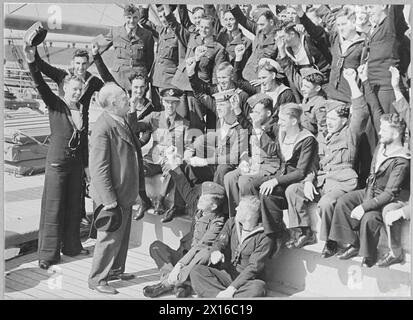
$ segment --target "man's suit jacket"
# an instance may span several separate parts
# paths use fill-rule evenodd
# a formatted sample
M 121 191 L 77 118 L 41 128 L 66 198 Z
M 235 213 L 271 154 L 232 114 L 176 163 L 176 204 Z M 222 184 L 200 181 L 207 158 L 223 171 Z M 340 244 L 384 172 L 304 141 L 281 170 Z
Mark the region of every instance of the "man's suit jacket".
M 104 111 L 97 121 L 92 132 L 89 165 L 91 177 L 91 194 L 94 201 L 98 204 L 109 204 L 117 201 L 121 206 L 126 207 L 132 206 L 137 198 L 139 190 L 139 165 L 137 159 L 137 146 L 131 131 L 128 127 L 121 124 Z

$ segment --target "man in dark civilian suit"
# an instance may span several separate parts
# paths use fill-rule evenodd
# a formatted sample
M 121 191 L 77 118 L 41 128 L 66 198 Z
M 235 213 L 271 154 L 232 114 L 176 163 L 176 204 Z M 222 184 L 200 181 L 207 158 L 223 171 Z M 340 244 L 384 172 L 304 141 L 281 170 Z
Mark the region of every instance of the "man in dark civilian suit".
M 99 205 L 104 205 L 103 210 L 117 209 L 122 212 L 122 223 L 116 231 L 110 232 L 98 230 L 92 266 L 88 282 L 91 289 L 107 294 L 117 294 L 117 290 L 108 284 L 108 281 L 117 279 L 126 280 L 133 278 L 133 275 L 124 273 L 129 241 L 132 213 L 132 206 L 135 202 L 139 192 L 139 181 L 138 146 L 133 133 L 133 129 L 125 120 L 129 107 L 128 98 L 125 92 L 120 87 L 113 83 L 108 83 L 99 91 L 98 101 L 104 110 L 92 131 L 90 157 L 91 187 L 91 194 L 94 201 Z

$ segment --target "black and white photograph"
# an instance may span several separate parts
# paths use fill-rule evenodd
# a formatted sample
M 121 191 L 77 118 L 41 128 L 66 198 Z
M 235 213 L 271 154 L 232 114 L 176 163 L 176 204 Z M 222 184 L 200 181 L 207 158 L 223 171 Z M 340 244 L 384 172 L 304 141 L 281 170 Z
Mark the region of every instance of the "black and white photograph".
M 266 300 L 315 299 L 412 299 L 410 207 L 411 163 L 411 31 L 413 15 L 411 3 L 357 3 L 303 4 L 273 1 L 269 4 L 202 3 L 168 4 L 117 2 L 3 3 L 3 82 L 4 86 L 3 113 L 4 154 L 3 163 L 3 296 L 5 300 L 155 300 L 223 300 L 236 303 L 238 299 Z M 172 315 L 182 311 L 188 318 L 198 310 L 173 310 L 166 303 L 158 313 Z M 252 305 L 237 304 L 229 312 L 242 315 L 252 314 Z

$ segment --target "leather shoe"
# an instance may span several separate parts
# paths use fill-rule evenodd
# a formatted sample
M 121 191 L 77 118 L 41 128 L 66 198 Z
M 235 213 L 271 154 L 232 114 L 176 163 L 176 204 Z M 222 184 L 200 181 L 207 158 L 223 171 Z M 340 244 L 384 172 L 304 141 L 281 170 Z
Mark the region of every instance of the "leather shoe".
M 337 243 L 334 241 L 328 240 L 325 245 L 322 251 L 321 257 L 324 258 L 328 258 L 334 256 L 337 252 Z
M 103 285 L 99 285 L 93 288 L 92 289 L 104 294 L 109 294 L 113 295 L 119 293 L 115 288 L 107 284 Z
M 108 277 L 108 281 L 118 280 L 127 281 L 135 278 L 135 275 L 131 273 L 119 273 L 121 274 L 117 274 L 109 275 Z
M 135 220 L 139 220 L 143 218 L 146 211 L 153 207 L 153 206 L 152 202 L 143 201 L 139 208 L 137 214 L 132 218 Z
M 342 254 L 337 255 L 338 258 L 342 260 L 347 260 L 358 255 L 360 249 L 350 245 L 346 249 Z
M 41 269 L 48 270 L 52 263 L 50 261 L 44 260 L 39 260 L 39 266 Z
M 180 211 L 181 210 L 174 206 L 172 207 L 166 211 L 162 219 L 161 218 L 161 222 L 166 223 L 172 221 L 175 216 L 179 215 Z
M 402 263 L 404 259 L 403 258 L 403 254 L 402 254 L 397 257 L 394 256 L 389 252 L 382 258 L 377 262 L 377 266 L 380 267 L 388 267 L 391 265 L 399 263 Z
M 376 259 L 369 257 L 364 257 L 362 261 L 362 266 L 365 267 L 371 268 L 371 267 L 375 265 L 376 261 Z
M 90 253 L 90 251 L 86 249 L 83 248 L 83 250 L 82 248 L 78 255 L 89 255 Z
M 185 298 L 190 296 L 192 291 L 192 290 L 191 286 L 187 285 L 179 285 L 174 288 L 174 291 L 176 298 Z
M 307 245 L 311 245 L 317 243 L 317 241 L 316 237 L 314 233 L 309 234 L 311 235 L 306 235 L 304 234 L 299 236 L 299 238 L 295 241 L 294 246 L 297 248 L 301 248 Z
M 155 298 L 156 297 L 162 294 L 170 291 L 173 290 L 174 286 L 172 285 L 165 285 L 164 283 L 160 282 L 160 283 L 153 285 L 147 286 L 143 288 L 143 293 L 145 297 Z
M 154 214 L 157 215 L 161 215 L 165 212 L 165 208 L 163 204 L 163 201 L 161 200 L 159 200 L 156 204 L 154 208 Z

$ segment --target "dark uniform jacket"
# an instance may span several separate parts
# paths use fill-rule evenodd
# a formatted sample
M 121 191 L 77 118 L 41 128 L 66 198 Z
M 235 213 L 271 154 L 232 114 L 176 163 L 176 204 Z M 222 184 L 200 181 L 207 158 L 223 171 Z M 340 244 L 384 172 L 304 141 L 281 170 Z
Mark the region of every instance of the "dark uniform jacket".
M 278 49 L 275 42 L 276 26 L 272 31 L 265 35 L 262 30 L 257 32 L 257 26 L 256 22 L 250 20 L 245 17 L 240 8 L 237 6 L 231 11 L 236 20 L 245 28 L 252 33 L 256 35 L 252 45 L 252 53 L 245 66 L 243 70 L 242 74 L 245 79 L 249 81 L 257 78 L 258 67 L 258 63 L 262 57 L 268 58 L 276 60 L 278 53 Z
M 226 270 L 230 275 L 233 281 L 230 285 L 237 289 L 246 284 L 249 280 L 260 279 L 263 275 L 265 261 L 271 251 L 272 243 L 270 239 L 264 233 L 264 228 L 259 224 L 242 242 L 240 233 L 241 227 L 236 221 L 234 217 L 230 217 L 226 222 L 217 240 L 212 247 L 211 252 L 218 250 L 223 253 L 228 253 L 225 258 L 226 264 Z
M 388 15 L 377 27 L 372 29 L 372 32 L 368 36 L 367 47 L 368 45 L 368 77 L 371 84 L 376 85 L 377 84 L 391 88 L 391 76 L 388 71 L 390 66 L 398 66 L 400 59 L 400 43 L 402 40 L 405 32 L 408 28 L 407 24 L 404 18 L 403 9 L 404 5 L 390 5 Z M 409 46 L 405 46 L 404 50 L 409 50 Z M 408 61 L 402 63 L 409 65 Z
M 217 238 L 224 225 L 225 220 L 223 216 L 215 213 L 204 213 L 201 217 L 195 216 L 195 223 L 193 237 L 192 241 L 191 248 L 184 256 L 179 262 L 184 266 L 189 264 L 194 258 L 202 249 L 211 247 L 213 243 Z
M 151 31 L 154 38 L 157 39 L 158 45 L 154 63 L 151 74 L 152 85 L 159 88 L 163 88 L 170 87 L 172 79 L 179 63 L 179 49 L 178 40 L 173 30 L 168 26 L 166 27 L 162 25 L 153 25 L 149 30 Z M 173 14 L 171 14 L 171 19 L 175 18 Z M 145 24 L 144 28 L 148 28 Z
M 168 127 L 167 118 L 164 111 L 160 112 L 153 112 L 142 120 L 138 122 L 137 130 L 140 132 L 150 131 L 152 135 L 153 141 L 152 147 L 144 157 L 144 160 L 153 163 L 157 163 L 162 158 L 167 147 L 172 146 L 176 146 L 178 154 L 183 155 L 185 148 L 189 143 L 188 139 L 188 121 L 180 116 L 177 112 L 175 118 L 170 127 Z
M 338 132 L 325 136 L 324 154 L 320 160 L 320 169 L 318 173 L 318 186 L 324 186 L 324 191 L 331 191 L 337 189 L 351 191 L 357 183 L 358 175 L 356 171 L 356 166 L 355 162 L 359 145 L 360 137 L 365 130 L 369 114 L 367 104 L 364 96 L 352 100 L 352 113 L 346 125 Z M 371 89 L 368 94 L 373 94 Z
M 301 83 L 301 76 L 300 69 L 306 67 L 312 67 L 318 70 L 323 73 L 325 79 L 329 79 L 329 77 L 331 66 L 330 66 L 332 59 L 331 54 L 327 49 L 328 55 L 329 56 L 325 56 L 326 50 L 319 50 L 318 48 L 310 37 L 303 35 L 301 39 L 302 43 L 308 59 L 310 63 L 305 65 L 296 65 L 290 56 L 294 56 L 290 47 L 286 47 L 286 57 L 277 60 L 284 71 L 287 77 L 290 84 L 290 88 L 292 89 L 297 100 L 301 101 L 300 85 Z
M 377 166 L 377 154 L 383 152 L 383 146 L 381 143 L 377 148 L 372 161 L 370 173 L 367 183 L 365 197 L 363 203 L 361 204 L 365 212 L 376 210 L 380 210 L 386 205 L 392 202 L 401 201 L 408 201 L 409 197 L 410 183 L 410 155 L 408 151 L 402 147 L 390 154 Z
M 187 234 L 182 237 L 180 241 L 180 247 L 186 252 L 190 250 L 193 243 L 193 239 L 196 221 L 196 216 L 198 213 L 197 204 L 202 192 L 201 189 L 201 185 L 191 185 L 182 168 L 183 167 L 178 167 L 173 170 L 169 171 L 171 177 L 175 184 L 177 189 L 180 194 L 185 200 L 190 212 L 193 217 L 190 230 Z M 220 221 L 220 218 L 217 216 L 210 221 Z M 200 239 L 195 242 L 199 245 Z M 208 240 L 209 245 L 210 238 L 204 238 Z M 199 238 L 202 240 L 202 234 Z
M 278 142 L 278 127 L 277 122 L 273 117 L 263 125 L 263 131 L 260 138 L 256 137 L 252 124 L 245 115 L 242 113 L 237 116 L 238 123 L 240 123 L 241 127 L 248 130 L 250 143 L 249 146 L 249 156 L 246 152 L 241 157 L 241 161 L 244 160 L 248 161 L 249 157 L 252 157 L 252 162 L 255 164 L 259 164 L 259 171 L 268 174 L 274 174 L 281 168 L 281 160 L 279 156 L 280 152 Z
M 236 87 L 241 89 L 251 96 L 257 93 L 262 93 L 261 86 L 257 86 L 251 85 L 248 81 L 243 78 L 240 62 L 235 62 L 233 79 L 235 83 Z M 287 87 L 283 87 L 275 100 L 274 97 L 271 93 L 266 92 L 273 100 L 274 115 L 278 121 L 278 115 L 279 107 L 283 104 L 291 102 L 296 102 L 296 99 L 291 89 Z
M 319 166 L 318 149 L 318 144 L 316 139 L 310 132 L 305 129 L 303 129 L 301 133 L 301 138 L 298 138 L 294 145 L 291 157 L 287 160 L 281 153 L 280 157 L 282 161 L 280 169 L 276 174 L 276 178 L 279 184 L 277 185 L 285 188 L 291 184 L 302 181 L 306 177 L 308 173 L 312 171 Z M 280 134 L 278 134 L 278 141 L 280 141 Z
M 251 55 L 252 51 L 252 41 L 247 37 L 243 33 L 241 29 L 239 29 L 240 33 L 239 33 L 234 37 L 230 34 L 226 28 L 221 25 L 220 19 L 214 5 L 204 5 L 206 15 L 209 15 L 215 17 L 216 23 L 216 37 L 217 41 L 223 45 L 227 53 L 229 58 L 229 62 L 234 66 L 235 58 L 235 47 L 240 44 L 244 45 L 246 49 L 241 62 L 242 69 L 245 67 L 246 63 Z
M 186 53 L 184 58 L 180 53 L 180 59 L 178 68 L 172 82 L 173 85 L 182 90 L 187 91 L 192 91 L 186 71 L 186 59 L 194 56 L 196 47 L 203 45 L 207 46 L 207 53 L 200 59 L 199 68 L 199 77 L 203 80 L 209 83 L 213 83 L 213 78 L 216 78 L 215 69 L 219 64 L 228 60 L 228 58 L 224 48 L 221 44 L 216 41 L 215 37 L 203 40 L 198 34 L 191 32 L 186 29 L 173 18 L 171 13 L 166 18 L 170 26 L 174 31 L 179 40 L 186 48 Z
M 329 41 L 331 44 L 331 54 L 332 58 L 330 76 L 327 89 L 328 98 L 347 102 L 351 102 L 351 92 L 348 83 L 343 76 L 343 70 L 349 68 L 357 70 L 361 62 L 365 38 L 362 36 L 357 36 L 344 54 L 342 52 L 340 38 L 338 32 L 332 32 L 329 37 Z M 300 18 L 300 21 L 304 26 L 312 40 L 319 39 L 325 33 L 325 29 L 317 27 L 304 13 L 304 16 Z M 320 50 L 328 50 L 324 45 L 320 46 L 320 42 L 314 42 Z
M 302 126 L 308 130 L 316 136 L 320 135 L 323 139 L 327 133 L 326 118 L 326 110 L 324 105 L 326 101 L 325 97 L 322 95 L 317 95 L 312 97 L 307 100 L 303 100 L 302 106 L 303 114 L 301 120 Z
M 48 108 L 48 112 L 51 132 L 50 143 L 47 154 L 46 159 L 47 166 L 58 167 L 63 169 L 70 169 L 71 166 L 77 166 L 81 164 L 86 168 L 88 165 L 88 137 L 86 117 L 84 115 L 84 106 L 78 105 L 82 118 L 82 127 L 79 131 L 79 144 L 75 151 L 70 149 L 69 143 L 74 132 L 74 128 L 69 119 L 69 114 L 71 118 L 71 113 L 68 105 L 62 98 L 55 95 L 43 79 L 39 67 L 36 62 L 28 63 L 30 72 L 35 84 L 35 86 L 42 98 Z
M 79 103 L 83 106 L 83 110 L 82 110 L 84 122 L 84 129 L 86 136 L 82 139 L 85 139 L 84 143 L 88 146 L 89 120 L 89 109 L 92 96 L 95 92 L 100 90 L 103 86 L 102 80 L 90 73 L 91 72 L 86 71 L 85 78 L 85 82 L 83 85 L 81 98 L 79 99 Z M 75 74 L 72 68 L 65 70 L 54 67 L 50 65 L 40 58 L 40 57 L 36 49 L 35 59 L 37 66 L 41 72 L 50 78 L 57 83 L 59 91 L 59 96 L 64 97 L 63 86 L 63 81 L 66 76 Z M 83 160 L 83 164 L 86 168 L 88 165 L 88 152 L 86 154 Z M 86 148 L 86 153 L 88 151 Z
M 195 73 L 189 77 L 189 80 L 195 97 L 200 101 L 206 100 L 205 99 L 204 95 L 208 96 L 212 96 L 220 91 L 217 85 L 208 83 L 202 80 L 198 76 L 198 67 L 199 63 L 198 62 L 195 69 Z M 246 92 L 241 89 L 235 89 L 238 95 L 240 100 L 240 106 L 244 114 L 247 116 L 249 115 L 251 109 L 247 102 L 249 96 Z M 216 118 L 215 111 L 214 113 Z M 235 82 L 234 85 L 235 87 Z
M 105 37 L 106 43 L 100 45 L 113 45 L 115 51 L 112 69 L 118 79 L 120 85 L 127 90 L 131 89 L 128 77 L 132 71 L 140 71 L 145 70 L 147 74 L 151 71 L 154 58 L 154 41 L 151 32 L 139 26 L 136 28 L 132 38 L 130 38 L 126 31 L 125 26 L 113 27 Z

